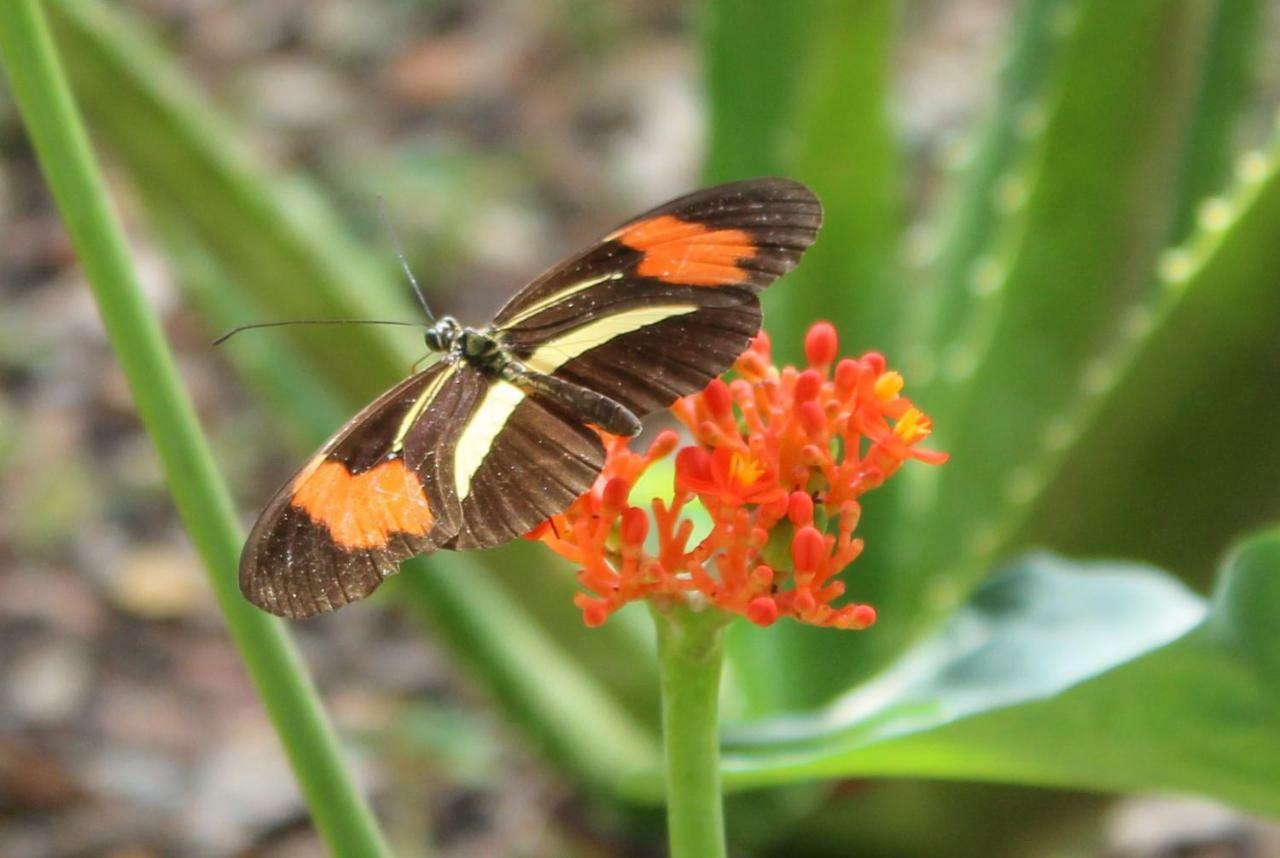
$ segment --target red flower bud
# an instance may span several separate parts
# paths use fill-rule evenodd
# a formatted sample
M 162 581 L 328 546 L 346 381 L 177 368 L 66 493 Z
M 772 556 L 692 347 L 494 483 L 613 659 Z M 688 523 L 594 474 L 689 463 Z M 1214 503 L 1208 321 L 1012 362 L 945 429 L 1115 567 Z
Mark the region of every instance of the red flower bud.
M 788 506 L 787 515 L 792 524 L 798 527 L 808 524 L 812 524 L 814 511 L 814 502 L 808 493 L 798 490 L 791 493 L 788 499 Z
M 602 513 L 607 516 L 614 516 L 625 507 L 630 493 L 631 486 L 628 481 L 620 477 L 611 477 L 605 484 L 601 495 L 602 505 Z
M 761 596 L 751 601 L 746 608 L 746 616 L 748 620 L 759 626 L 766 627 L 771 625 L 778 619 L 779 611 L 776 601 L 772 598 L 767 596 Z
M 853 627 L 860 629 L 868 627 L 876 622 L 877 616 L 876 610 L 872 605 L 860 604 L 853 607 L 852 617 Z
M 837 392 L 842 395 L 847 395 L 855 389 L 859 374 L 859 367 L 856 361 L 846 358 L 837 363 L 835 374 L 835 384 Z
M 811 326 L 806 334 L 804 347 L 806 356 L 810 365 L 825 370 L 835 358 L 838 350 L 838 338 L 834 326 L 827 322 L 818 322 Z
M 679 443 L 679 435 L 674 431 L 669 429 L 663 431 L 654 439 L 646 453 L 646 457 L 651 460 L 663 458 L 671 453 Z
M 635 546 L 643 543 L 647 536 L 649 524 L 648 517 L 642 509 L 635 507 L 630 507 L 623 512 L 620 528 L 620 536 L 624 543 Z
M 703 392 L 703 399 L 710 413 L 718 419 L 722 419 L 732 413 L 732 399 L 728 385 L 721 378 L 715 378 L 708 384 Z
M 794 402 L 798 405 L 814 400 L 821 390 L 823 380 L 821 375 L 816 369 L 807 369 L 798 376 L 794 390 Z
M 793 562 L 797 571 L 812 571 L 816 570 L 826 555 L 826 548 L 824 536 L 818 529 L 812 526 L 804 526 L 798 530 L 793 538 L 791 550 Z
M 799 404 L 798 413 L 801 425 L 809 436 L 820 437 L 827 428 L 827 417 L 825 411 L 818 402 L 812 400 Z

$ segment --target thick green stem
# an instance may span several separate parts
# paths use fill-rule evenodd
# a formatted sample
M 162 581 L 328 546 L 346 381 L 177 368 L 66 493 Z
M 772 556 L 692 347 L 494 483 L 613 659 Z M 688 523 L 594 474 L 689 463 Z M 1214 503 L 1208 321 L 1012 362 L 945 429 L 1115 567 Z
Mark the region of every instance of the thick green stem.
M 241 539 L 234 509 L 217 471 L 154 315 L 147 306 L 132 267 L 124 235 L 113 211 L 37 0 L 0 1 L 0 60 L 8 74 L 21 115 L 95 296 L 106 330 L 163 467 L 173 499 L 201 558 L 230 632 L 289 757 L 319 832 L 334 855 L 382 856 L 389 854 L 371 815 L 343 764 L 336 740 L 299 657 L 280 622 L 253 608 L 240 596 L 234 576 Z
M 652 608 L 657 631 L 661 685 L 663 733 L 665 752 L 668 828 L 671 858 L 721 858 L 726 854 L 719 764 L 718 701 L 723 652 L 724 615 L 712 609 L 694 613 L 685 607 L 662 606 Z

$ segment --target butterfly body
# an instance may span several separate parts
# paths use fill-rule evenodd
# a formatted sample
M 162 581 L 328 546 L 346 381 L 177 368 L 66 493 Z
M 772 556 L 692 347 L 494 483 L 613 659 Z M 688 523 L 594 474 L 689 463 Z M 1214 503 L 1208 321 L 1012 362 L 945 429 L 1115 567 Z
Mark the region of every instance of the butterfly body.
M 454 317 L 445 316 L 427 330 L 424 338 L 428 349 L 445 354 L 448 361 L 462 361 L 477 371 L 513 384 L 530 394 L 554 399 L 582 416 L 586 421 L 614 434 L 633 436 L 639 433 L 641 426 L 639 418 L 623 405 L 593 390 L 532 369 L 520 361 L 502 344 L 500 331 L 491 328 L 480 330 L 461 326 Z
M 588 490 L 603 466 L 605 448 L 593 426 L 615 434 L 635 435 L 642 416 L 664 408 L 729 368 L 760 328 L 759 291 L 796 264 L 821 225 L 821 206 L 807 187 L 785 179 L 755 179 L 711 188 L 682 197 L 628 222 L 582 253 L 545 273 L 515 295 L 485 328 L 470 328 L 447 316 L 428 327 L 424 341 L 442 359 L 392 388 L 355 416 L 272 499 L 250 533 L 240 563 L 240 588 L 251 602 L 277 615 L 304 618 L 368 596 L 407 557 L 440 549 L 489 548 L 527 532 Z

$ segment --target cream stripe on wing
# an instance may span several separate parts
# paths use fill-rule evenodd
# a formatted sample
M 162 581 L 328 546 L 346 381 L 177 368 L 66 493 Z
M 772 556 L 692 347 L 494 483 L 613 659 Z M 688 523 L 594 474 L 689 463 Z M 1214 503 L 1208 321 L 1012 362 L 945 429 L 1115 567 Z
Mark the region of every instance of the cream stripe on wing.
M 490 384 L 481 402 L 458 437 L 455 454 L 455 486 L 460 503 L 469 495 L 472 479 L 492 447 L 493 443 L 512 413 L 524 398 L 524 392 L 510 382 L 495 379 Z
M 579 293 L 606 281 L 620 279 L 625 275 L 620 271 L 613 271 L 606 274 L 590 279 L 571 284 L 557 292 L 527 307 L 502 323 L 504 327 L 514 326 L 572 295 Z
M 530 368 L 545 374 L 552 374 L 561 366 L 581 354 L 603 344 L 616 337 L 665 320 L 669 318 L 694 312 L 700 308 L 697 304 L 677 304 L 640 307 L 616 313 L 611 313 L 567 332 L 540 345 L 524 363 Z
M 402 419 L 392 443 L 391 448 L 391 453 L 399 453 L 403 448 L 405 439 L 411 429 L 425 410 L 435 398 L 446 382 L 450 380 L 456 368 L 451 366 L 441 372 L 438 376 L 417 399 Z
M 607 315 L 565 333 L 540 345 L 524 363 L 528 368 L 549 375 L 575 357 L 616 337 L 676 316 L 692 313 L 700 308 L 695 303 L 641 307 Z M 508 420 L 525 395 L 520 388 L 506 381 L 496 380 L 491 382 L 481 402 L 459 435 L 455 455 L 455 486 L 460 503 L 468 497 L 473 478 Z

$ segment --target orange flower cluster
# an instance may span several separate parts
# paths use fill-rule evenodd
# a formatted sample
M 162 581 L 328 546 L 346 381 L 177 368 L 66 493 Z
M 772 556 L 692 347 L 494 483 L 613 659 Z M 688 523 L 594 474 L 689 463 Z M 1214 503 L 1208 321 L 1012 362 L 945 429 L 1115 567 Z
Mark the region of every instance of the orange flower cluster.
M 903 380 L 877 352 L 836 362 L 838 340 L 830 323 L 816 323 L 804 340 L 809 368 L 773 367 L 769 339 L 762 332 L 736 363 L 734 381 L 713 380 L 702 392 L 676 401 L 671 409 L 695 441 L 677 451 L 672 498 L 645 499 L 649 509 L 629 504 L 636 482 L 653 463 L 670 455 L 680 443 L 676 431 L 663 431 L 642 455 L 629 449 L 626 438 L 603 434 L 608 460 L 594 486 L 568 509 L 529 534 L 582 568 L 577 575 L 584 589 L 575 599 L 588 626 L 598 626 L 623 605 L 636 599 L 681 599 L 739 614 L 764 627 L 784 616 L 815 625 L 861 630 L 875 622 L 875 609 L 865 604 L 832 605 L 846 589 L 835 577 L 859 555 L 863 542 L 853 536 L 860 513 L 859 496 L 883 483 L 909 458 L 940 465 L 947 455 L 917 447 L 931 432 L 931 420 L 902 395 Z M 704 508 L 711 531 L 692 545 L 694 502 Z

